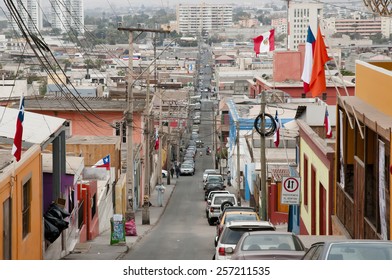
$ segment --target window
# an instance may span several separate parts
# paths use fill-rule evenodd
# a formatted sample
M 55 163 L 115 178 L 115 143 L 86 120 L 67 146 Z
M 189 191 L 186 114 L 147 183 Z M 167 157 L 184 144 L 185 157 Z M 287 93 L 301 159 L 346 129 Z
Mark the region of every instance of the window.
M 308 207 L 308 159 L 305 155 L 304 157 L 304 171 L 303 175 L 304 181 L 304 185 L 303 198 L 304 206 Z
M 30 227 L 31 221 L 31 179 L 28 180 L 28 181 L 23 184 L 22 191 L 22 230 L 23 238 L 26 237 L 31 230 L 31 225 Z

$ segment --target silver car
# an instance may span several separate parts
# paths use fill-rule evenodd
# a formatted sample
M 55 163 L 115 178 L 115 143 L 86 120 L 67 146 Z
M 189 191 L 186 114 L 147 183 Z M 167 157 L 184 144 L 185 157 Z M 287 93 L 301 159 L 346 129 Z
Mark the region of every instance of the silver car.
M 181 165 L 180 170 L 180 175 L 194 175 L 195 171 L 194 166 L 193 166 L 190 164 L 185 164 L 185 163 Z

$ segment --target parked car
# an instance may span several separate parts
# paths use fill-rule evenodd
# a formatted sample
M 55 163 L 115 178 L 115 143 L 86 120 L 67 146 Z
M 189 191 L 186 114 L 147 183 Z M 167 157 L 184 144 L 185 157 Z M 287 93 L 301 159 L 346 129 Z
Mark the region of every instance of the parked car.
M 236 246 L 238 241 L 245 232 L 256 231 L 275 231 L 276 229 L 274 225 L 268 221 L 231 221 L 226 224 L 223 228 L 222 232 L 219 238 L 216 243 L 215 253 L 214 258 L 216 260 L 224 260 L 231 259 L 232 253 Z M 229 250 L 226 248 L 230 248 Z
M 224 182 L 221 178 L 217 177 L 211 177 L 206 183 L 204 187 L 204 197 L 206 202 L 207 200 L 207 198 L 210 192 L 212 191 L 225 190 L 225 187 Z
M 238 202 L 237 197 L 233 194 L 216 194 L 212 198 L 208 214 L 208 217 L 207 217 L 209 225 L 212 225 L 217 221 L 221 211 L 226 207 L 233 206 L 238 206 Z
M 392 260 L 392 241 L 381 240 L 345 239 L 343 240 L 338 240 L 318 242 L 312 244 L 303 257 L 302 260 Z
M 232 252 L 231 260 L 301 260 L 307 250 L 299 237 L 293 233 L 289 232 L 265 231 L 259 231 L 257 232 L 247 232 L 242 235 L 234 249 L 229 248 L 225 251 L 228 253 Z
M 167 178 L 168 174 L 168 171 L 167 170 L 163 170 L 162 168 L 162 176 L 163 178 Z
M 206 203 L 206 216 L 208 219 L 208 215 L 210 204 L 211 206 L 211 201 L 214 195 L 216 194 L 220 194 L 224 193 L 222 194 L 228 193 L 226 194 L 230 193 L 229 191 L 225 190 L 219 190 L 215 191 L 210 191 L 207 198 Z
M 219 180 L 223 185 L 225 180 L 223 176 L 219 174 L 207 174 L 207 176 L 204 182 L 204 188 L 206 187 L 209 182 L 216 182 L 216 180 Z
M 237 211 L 233 211 L 225 212 L 222 216 L 218 218 L 217 228 L 216 229 L 215 242 L 217 242 L 225 224 L 232 221 L 260 221 L 260 217 L 259 217 L 258 213 L 254 212 L 244 211 L 239 210 Z
M 203 182 L 205 182 L 207 178 L 208 175 L 211 174 L 219 174 L 219 171 L 216 169 L 205 169 L 203 173 Z
M 194 167 L 190 164 L 187 164 L 183 163 L 182 165 L 181 163 L 180 171 L 180 175 L 194 175 L 195 171 Z

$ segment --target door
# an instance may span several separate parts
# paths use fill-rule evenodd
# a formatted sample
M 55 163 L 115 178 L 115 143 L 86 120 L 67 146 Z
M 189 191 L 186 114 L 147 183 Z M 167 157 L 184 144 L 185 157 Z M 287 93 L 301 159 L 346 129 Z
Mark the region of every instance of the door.
M 354 159 L 355 160 L 354 165 L 354 211 L 352 219 L 354 219 L 354 238 L 361 239 L 364 237 L 364 206 L 365 174 L 365 166 L 363 162 L 359 158 L 355 156 Z
M 11 235 L 11 226 L 12 222 L 11 209 L 11 198 L 6 198 L 3 203 L 3 207 L 2 228 L 3 228 L 2 237 L 3 244 L 2 245 L 3 248 L 2 257 L 3 260 L 11 260 L 12 256 L 11 251 L 11 240 L 12 242 Z M 0 227 L 1 229 L 1 224 Z

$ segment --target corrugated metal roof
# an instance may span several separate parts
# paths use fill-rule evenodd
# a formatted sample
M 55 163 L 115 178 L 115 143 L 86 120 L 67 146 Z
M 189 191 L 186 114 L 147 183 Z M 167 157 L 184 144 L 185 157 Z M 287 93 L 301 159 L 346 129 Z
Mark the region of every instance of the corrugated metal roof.
M 22 140 L 29 143 L 37 144 L 41 144 L 47 141 L 53 133 L 57 132 L 61 128 L 63 124 L 66 120 L 61 118 L 53 117 L 25 111 L 23 126 L 23 131 Z M 18 109 L 8 108 L 0 106 L 0 137 L 8 138 L 13 140 L 14 136 L 16 127 L 16 122 L 19 111 Z

